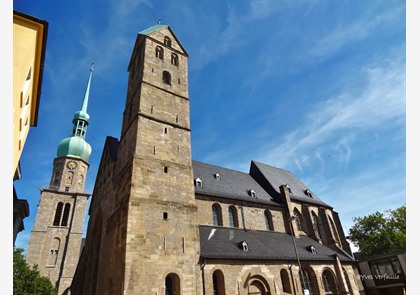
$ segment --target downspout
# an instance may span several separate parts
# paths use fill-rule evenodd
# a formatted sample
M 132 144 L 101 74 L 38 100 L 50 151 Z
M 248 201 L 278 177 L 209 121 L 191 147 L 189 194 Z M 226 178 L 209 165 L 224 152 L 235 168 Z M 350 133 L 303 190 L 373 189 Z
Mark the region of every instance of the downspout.
M 200 267 L 201 268 L 202 276 L 202 283 L 203 293 L 201 294 L 206 295 L 205 280 L 205 275 L 204 268 L 206 265 L 206 261 L 204 257 L 202 257 L 202 263 Z

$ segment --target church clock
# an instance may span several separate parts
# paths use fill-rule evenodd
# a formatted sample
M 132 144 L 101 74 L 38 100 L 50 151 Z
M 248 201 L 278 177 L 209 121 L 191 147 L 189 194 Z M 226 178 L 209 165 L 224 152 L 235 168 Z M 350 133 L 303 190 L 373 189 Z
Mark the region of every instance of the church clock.
M 72 160 L 70 161 L 68 161 L 66 165 L 67 168 L 71 170 L 73 170 L 73 169 L 77 168 L 77 162 L 76 162 Z

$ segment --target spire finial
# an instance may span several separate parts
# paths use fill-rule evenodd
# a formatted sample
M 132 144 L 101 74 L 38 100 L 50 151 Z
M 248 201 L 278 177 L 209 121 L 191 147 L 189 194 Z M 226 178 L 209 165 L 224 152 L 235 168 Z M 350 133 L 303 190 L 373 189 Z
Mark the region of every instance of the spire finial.
M 82 103 L 81 111 L 87 112 L 87 108 L 89 95 L 90 89 L 91 79 L 93 71 L 93 67 L 94 63 L 92 63 L 90 69 L 90 73 L 86 89 L 84 99 Z

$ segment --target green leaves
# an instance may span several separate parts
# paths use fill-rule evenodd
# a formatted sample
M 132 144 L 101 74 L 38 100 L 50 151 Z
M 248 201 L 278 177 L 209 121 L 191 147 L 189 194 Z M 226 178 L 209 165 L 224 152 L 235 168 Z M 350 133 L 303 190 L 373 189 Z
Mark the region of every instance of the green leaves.
M 406 245 L 406 204 L 394 210 L 387 210 L 383 212 L 376 212 L 367 216 L 354 218 L 353 221 L 355 222 L 354 226 L 349 229 L 349 239 L 358 247 L 362 257 L 364 258 L 376 255 L 391 253 L 405 249 Z
M 40 275 L 38 270 L 36 266 L 31 269 L 27 263 L 22 255 L 23 249 L 19 248 L 15 248 L 13 254 L 13 294 L 20 295 L 56 295 L 57 293 L 56 289 L 53 286 L 48 278 Z

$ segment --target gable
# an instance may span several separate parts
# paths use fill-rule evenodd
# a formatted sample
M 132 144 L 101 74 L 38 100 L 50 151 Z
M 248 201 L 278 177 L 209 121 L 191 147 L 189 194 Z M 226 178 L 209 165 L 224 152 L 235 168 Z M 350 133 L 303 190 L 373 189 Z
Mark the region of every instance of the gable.
M 165 44 L 164 40 L 165 38 L 166 37 L 170 39 L 171 43 L 170 48 L 183 54 L 187 56 L 188 56 L 188 54 L 172 30 L 168 25 L 161 24 L 157 24 L 144 30 L 140 32 L 139 31 L 139 35 L 143 35 L 148 37 L 153 40 L 159 42 L 157 43 Z

